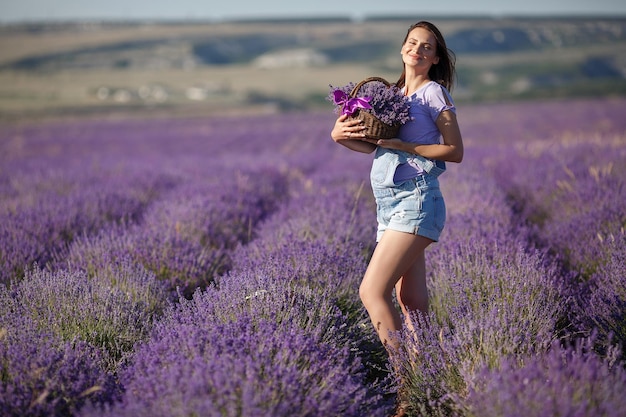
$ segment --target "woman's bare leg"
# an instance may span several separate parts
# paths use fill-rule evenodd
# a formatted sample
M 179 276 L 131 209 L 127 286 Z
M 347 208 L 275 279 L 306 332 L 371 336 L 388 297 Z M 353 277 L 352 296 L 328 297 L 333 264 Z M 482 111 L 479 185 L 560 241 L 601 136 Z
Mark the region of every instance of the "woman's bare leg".
M 392 292 L 398 283 L 400 291 L 398 296 L 402 304 L 406 304 L 410 310 L 415 305 L 424 306 L 423 300 L 416 303 L 413 300 L 419 300 L 420 296 L 413 297 L 408 294 L 425 287 L 424 250 L 432 241 L 426 238 L 407 233 L 390 230 L 386 230 L 376 248 L 371 259 L 360 287 L 360 297 L 383 344 L 389 348 L 397 348 L 397 342 L 390 337 L 390 332 L 396 332 L 402 328 L 402 317 L 393 303 Z M 407 275 L 403 282 L 399 282 L 403 275 Z
M 426 279 L 425 252 L 421 250 L 416 259 L 407 272 L 405 272 L 395 286 L 396 294 L 399 303 L 405 319 L 405 323 L 409 329 L 414 330 L 410 315 L 413 312 L 420 311 L 426 313 L 429 307 L 429 297 Z

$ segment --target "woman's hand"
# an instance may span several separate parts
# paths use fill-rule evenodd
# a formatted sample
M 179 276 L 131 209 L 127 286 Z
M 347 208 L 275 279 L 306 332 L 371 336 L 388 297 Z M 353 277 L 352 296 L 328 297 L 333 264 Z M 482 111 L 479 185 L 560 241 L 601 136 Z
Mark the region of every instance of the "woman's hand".
M 371 153 L 376 149 L 376 145 L 369 143 L 363 140 L 366 138 L 365 131 L 367 129 L 364 125 L 362 120 L 358 119 L 345 120 L 349 117 L 346 115 L 341 115 L 336 121 L 331 133 L 331 137 L 335 142 L 355 151 L 365 153 Z
M 344 114 L 339 117 L 336 121 L 334 126 L 331 132 L 331 136 L 334 141 L 338 143 L 341 141 L 353 139 L 362 139 L 366 137 L 364 131 L 366 128 L 363 124 L 362 120 L 358 119 L 354 119 L 346 121 L 349 116 Z
M 400 139 L 396 138 L 384 139 L 374 139 L 366 138 L 362 140 L 383 148 L 401 150 L 406 151 L 407 149 L 406 143 Z

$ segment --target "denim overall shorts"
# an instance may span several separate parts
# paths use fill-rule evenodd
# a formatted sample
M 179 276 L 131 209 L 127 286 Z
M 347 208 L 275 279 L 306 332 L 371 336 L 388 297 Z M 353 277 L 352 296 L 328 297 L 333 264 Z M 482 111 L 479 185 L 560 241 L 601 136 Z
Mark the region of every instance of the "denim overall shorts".
M 425 237 L 433 241 L 438 241 L 445 224 L 446 212 L 445 203 L 440 188 L 438 178 L 446 169 L 445 162 L 432 160 L 419 156 L 400 151 L 378 147 L 370 174 L 370 180 L 377 207 L 377 217 L 378 225 L 376 242 L 380 241 L 385 230 L 389 229 L 413 234 Z M 397 184 L 393 181 L 397 166 L 410 162 L 421 168 L 422 172 L 415 177 Z

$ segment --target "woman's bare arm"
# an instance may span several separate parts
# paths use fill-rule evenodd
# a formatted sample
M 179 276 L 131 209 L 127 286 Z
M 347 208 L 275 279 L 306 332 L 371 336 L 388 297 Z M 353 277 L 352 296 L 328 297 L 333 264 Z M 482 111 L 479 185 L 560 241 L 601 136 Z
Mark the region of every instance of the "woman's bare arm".
M 462 161 L 464 153 L 463 143 L 461 134 L 455 113 L 449 110 L 440 113 L 436 121 L 437 126 L 442 135 L 443 140 L 443 144 L 417 144 L 403 141 L 397 138 L 376 140 L 362 139 L 371 144 L 391 149 L 395 149 L 423 156 L 427 158 L 458 163 Z

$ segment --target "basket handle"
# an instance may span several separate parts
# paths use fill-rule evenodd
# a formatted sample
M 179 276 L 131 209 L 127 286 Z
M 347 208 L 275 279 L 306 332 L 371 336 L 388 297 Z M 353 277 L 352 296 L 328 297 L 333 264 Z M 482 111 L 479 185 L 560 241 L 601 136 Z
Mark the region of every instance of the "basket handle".
M 365 84 L 369 82 L 376 81 L 382 82 L 384 84 L 388 87 L 391 87 L 391 84 L 386 80 L 383 78 L 374 76 L 365 79 L 359 82 L 353 89 L 350 94 L 351 99 L 352 98 L 356 97 L 356 95 L 361 87 Z

